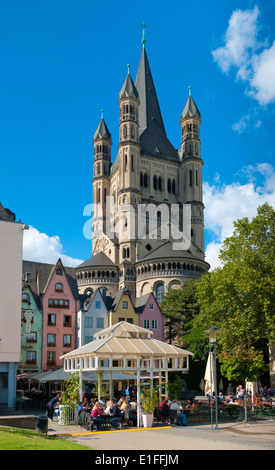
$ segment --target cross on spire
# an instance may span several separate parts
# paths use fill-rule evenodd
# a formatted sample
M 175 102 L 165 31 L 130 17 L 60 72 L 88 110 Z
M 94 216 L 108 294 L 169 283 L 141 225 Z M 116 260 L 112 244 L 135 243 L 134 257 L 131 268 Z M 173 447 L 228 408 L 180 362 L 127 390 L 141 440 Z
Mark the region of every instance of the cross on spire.
M 146 24 L 145 26 L 144 20 L 141 24 L 142 28 L 143 28 L 142 35 L 142 39 L 141 41 L 143 45 L 144 46 L 146 42 L 145 37 L 145 29 L 147 26 Z

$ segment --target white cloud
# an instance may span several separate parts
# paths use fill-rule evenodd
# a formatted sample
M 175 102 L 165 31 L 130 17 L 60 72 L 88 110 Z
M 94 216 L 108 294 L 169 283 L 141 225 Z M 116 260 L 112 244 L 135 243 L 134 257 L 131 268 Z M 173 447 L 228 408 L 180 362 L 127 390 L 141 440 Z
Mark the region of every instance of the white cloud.
M 246 92 L 262 106 L 266 105 L 275 101 L 275 41 L 269 49 L 267 40 L 260 42 L 257 39 L 260 28 L 258 22 L 258 18 L 260 14 L 258 7 L 256 6 L 251 10 L 235 10 L 232 14 L 224 39 L 224 45 L 211 52 L 215 61 L 216 61 L 223 72 L 228 74 L 233 67 L 236 71 L 236 79 L 240 79 L 248 85 Z M 239 131 L 237 126 L 235 130 Z
M 62 245 L 60 239 L 57 235 L 53 236 L 48 236 L 47 234 L 39 232 L 35 227 L 29 226 L 29 229 L 24 231 L 23 242 L 23 260 L 42 262 L 53 264 L 55 264 L 60 257 L 65 266 L 74 267 L 83 262 L 83 260 L 73 258 L 64 254 Z
M 218 257 L 221 246 L 225 238 L 231 236 L 233 232 L 233 222 L 240 218 L 247 217 L 250 219 L 256 215 L 258 207 L 266 202 L 275 208 L 275 172 L 273 167 L 267 163 L 255 165 L 242 168 L 238 175 L 246 179 L 245 183 L 241 184 L 240 182 L 223 185 L 204 183 L 204 190 L 205 218 L 205 229 L 214 236 L 214 240 L 206 248 L 206 260 L 211 266 L 211 270 L 218 266 L 222 266 Z
M 275 101 L 275 40 L 272 45 L 269 49 L 265 49 L 261 54 L 253 56 L 252 66 L 253 68 L 253 78 L 249 81 L 252 88 L 250 95 L 255 99 L 262 105 L 266 105 L 267 104 Z

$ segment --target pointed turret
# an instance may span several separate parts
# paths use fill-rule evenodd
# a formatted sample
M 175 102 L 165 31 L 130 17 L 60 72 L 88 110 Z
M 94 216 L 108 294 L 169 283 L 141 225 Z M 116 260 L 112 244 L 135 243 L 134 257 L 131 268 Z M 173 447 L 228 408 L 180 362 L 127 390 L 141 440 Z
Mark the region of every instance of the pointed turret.
M 97 209 L 94 212 L 93 221 L 95 227 L 98 218 L 102 224 L 100 211 L 102 211 L 103 219 L 103 227 L 99 226 L 99 230 L 105 229 L 106 209 L 106 199 L 109 194 L 109 182 L 111 159 L 111 152 L 112 140 L 110 132 L 103 117 L 103 109 L 102 112 L 102 116 L 93 138 L 94 152 L 94 175 L 92 183 L 93 183 L 93 202 L 97 205 Z M 95 231 L 93 235 L 97 235 Z
M 137 99 L 139 94 L 133 81 L 130 74 L 129 69 L 129 64 L 128 66 L 128 73 L 123 85 L 119 94 L 119 100 L 123 99 L 124 98 L 135 98 Z
M 200 111 L 199 111 L 191 94 L 191 86 L 189 86 L 189 96 L 186 103 L 181 116 L 183 118 L 187 118 L 188 116 L 192 117 L 196 117 L 200 119 L 201 117 Z
M 110 133 L 105 121 L 104 120 L 103 115 L 102 117 L 94 135 L 93 140 L 94 142 L 99 139 L 111 140 L 111 133 Z

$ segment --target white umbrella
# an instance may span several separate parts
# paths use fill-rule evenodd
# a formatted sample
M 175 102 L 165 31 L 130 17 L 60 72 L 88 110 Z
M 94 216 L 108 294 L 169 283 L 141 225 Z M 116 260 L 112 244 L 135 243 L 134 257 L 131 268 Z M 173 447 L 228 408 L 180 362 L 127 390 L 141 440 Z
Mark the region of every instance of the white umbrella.
M 205 381 L 205 394 L 209 394 L 209 395 L 213 396 L 213 392 L 215 391 L 214 370 L 214 367 L 213 352 L 209 353 L 206 367 L 204 379 Z

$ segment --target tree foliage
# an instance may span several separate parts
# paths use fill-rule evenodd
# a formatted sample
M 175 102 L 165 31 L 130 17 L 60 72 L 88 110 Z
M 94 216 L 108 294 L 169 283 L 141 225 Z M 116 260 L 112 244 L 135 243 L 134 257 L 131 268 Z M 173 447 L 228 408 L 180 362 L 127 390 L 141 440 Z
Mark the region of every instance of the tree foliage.
M 190 280 L 180 289 L 171 289 L 168 291 L 160 305 L 161 311 L 165 316 L 166 340 L 174 344 L 176 343 L 183 347 L 183 335 L 190 331 L 190 321 L 199 313 L 199 307 L 195 289 L 194 286 L 196 281 Z
M 204 275 L 195 287 L 200 307 L 200 313 L 194 321 L 195 326 L 214 327 L 224 330 L 218 337 L 219 351 L 224 354 L 218 357 L 224 360 L 228 367 L 235 356 L 236 364 L 240 364 L 240 350 L 254 355 L 255 360 L 254 365 L 255 371 L 259 372 L 261 368 L 257 367 L 259 357 L 253 348 L 262 343 L 272 345 L 275 341 L 275 326 L 274 322 L 275 290 L 275 242 L 275 210 L 266 203 L 258 208 L 257 215 L 250 221 L 246 217 L 235 222 L 233 235 L 225 240 L 220 253 L 220 258 L 224 266 Z
M 79 375 L 80 374 L 76 373 L 72 375 L 65 381 L 65 390 L 62 394 L 62 405 L 66 405 L 70 407 L 68 408 L 74 409 L 77 405 L 79 401 L 80 397 L 80 380 Z

